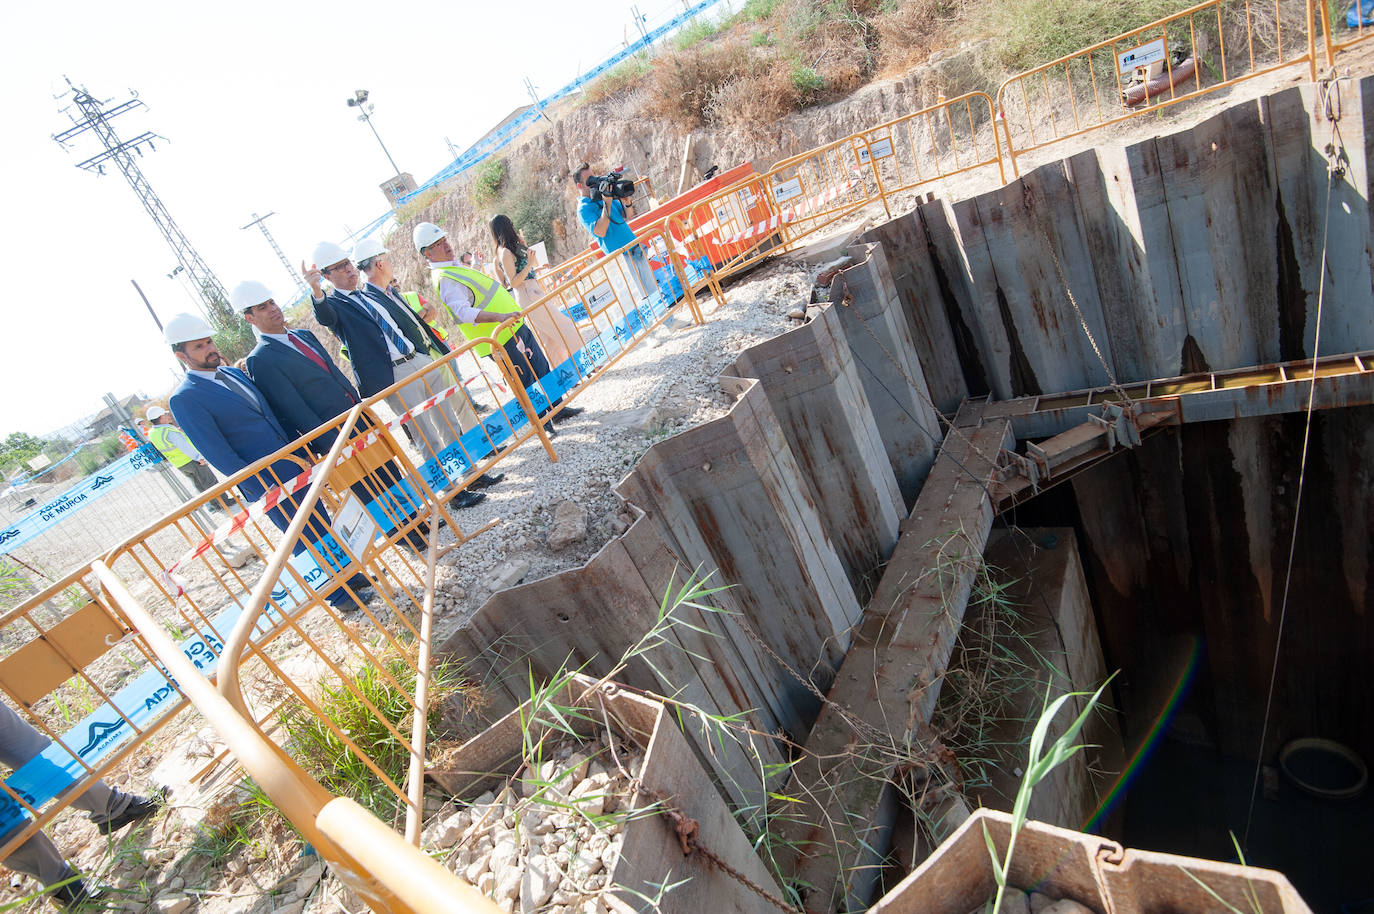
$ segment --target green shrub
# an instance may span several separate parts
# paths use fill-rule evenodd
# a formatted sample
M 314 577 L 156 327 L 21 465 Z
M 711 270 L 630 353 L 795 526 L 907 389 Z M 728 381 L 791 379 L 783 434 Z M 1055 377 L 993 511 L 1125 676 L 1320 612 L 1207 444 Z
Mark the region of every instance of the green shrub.
M 497 200 L 508 172 L 507 161 L 503 158 L 491 157 L 484 160 L 474 168 L 470 192 L 471 200 L 474 206 L 480 209 L 487 209 Z
M 758 22 L 772 17 L 774 13 L 782 4 L 784 0 L 746 0 L 737 18 L 752 22 Z
M 751 37 L 750 43 L 752 47 L 765 47 L 775 45 L 775 38 L 770 34 L 764 31 L 757 31 Z
M 825 81 L 815 68 L 796 64 L 791 73 L 791 80 L 792 84 L 804 101 L 813 97 L 825 88 Z
M 383 662 L 384 671 L 367 664 L 361 665 L 348 683 L 324 688 L 318 702 L 325 716 L 354 742 L 398 786 L 404 785 L 409 763 L 409 752 L 370 708 L 374 709 L 409 739 L 411 702 L 415 685 L 415 673 L 408 662 L 395 656 Z M 391 821 L 401 804 L 395 794 L 336 734 L 325 721 L 313 715 L 304 705 L 295 705 L 282 712 L 281 719 L 292 754 L 324 787 L 336 795 L 350 797 L 385 821 Z M 431 668 L 429 739 L 437 737 L 442 707 L 447 697 L 460 690 L 471 689 L 461 678 L 461 665 L 440 662 Z
M 553 242 L 553 223 L 559 212 L 559 201 L 542 186 L 536 175 L 527 172 L 515 184 L 503 202 L 505 212 L 528 243 L 534 244 L 544 240 L 551 249 Z
M 685 50 L 716 35 L 720 30 L 720 25 L 705 15 L 694 19 L 681 29 L 673 36 L 672 45 L 678 51 Z
M 583 102 L 596 103 L 633 87 L 638 84 L 651 69 L 649 57 L 646 52 L 641 52 L 622 62 L 600 77 L 587 87 L 583 95 Z

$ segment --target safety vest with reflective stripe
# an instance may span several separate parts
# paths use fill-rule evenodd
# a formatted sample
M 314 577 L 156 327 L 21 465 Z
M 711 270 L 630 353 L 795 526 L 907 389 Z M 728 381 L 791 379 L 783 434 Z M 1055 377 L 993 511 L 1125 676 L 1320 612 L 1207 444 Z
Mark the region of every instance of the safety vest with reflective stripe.
M 401 292 L 400 295 L 416 315 L 421 314 L 425 306 L 417 292 Z M 427 321 L 428 326 L 433 329 L 441 341 L 447 343 L 449 333 L 436 321 Z
M 432 269 L 432 278 L 436 295 L 443 301 L 438 291 L 442 280 L 446 278 L 462 284 L 471 290 L 474 296 L 473 304 L 477 309 L 498 313 L 512 313 L 519 310 L 519 305 L 511 294 L 497 281 L 478 271 L 459 266 L 449 266 Z M 473 324 L 456 320 L 459 330 L 469 341 L 490 336 L 498 325 L 494 323 Z M 523 321 L 518 320 L 512 325 L 508 326 L 496 333 L 495 339 L 498 344 L 504 345 L 522 325 Z M 478 356 L 490 355 L 491 348 L 489 344 L 483 343 L 473 348 Z
M 155 425 L 149 431 L 148 438 L 154 445 L 167 459 L 173 467 L 178 468 L 191 462 L 192 458 L 169 443 L 167 437 L 171 430 L 169 426 L 161 425 Z

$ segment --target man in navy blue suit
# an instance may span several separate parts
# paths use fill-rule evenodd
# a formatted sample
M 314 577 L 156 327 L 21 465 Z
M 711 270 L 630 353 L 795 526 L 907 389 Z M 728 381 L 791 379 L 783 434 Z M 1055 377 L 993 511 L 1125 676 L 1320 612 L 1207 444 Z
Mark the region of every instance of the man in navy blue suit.
M 233 288 L 230 301 L 256 331 L 260 341 L 246 359 L 247 371 L 289 438 L 301 438 L 324 423 L 333 421 L 362 399 L 350 381 L 343 375 L 319 340 L 308 330 L 288 330 L 283 313 L 267 287 L 258 281 L 246 281 Z M 383 490 L 396 493 L 401 482 L 401 471 L 387 462 L 375 468 L 373 486 L 361 481 L 350 486 L 365 505 L 377 499 Z M 386 516 L 396 525 L 414 516 L 418 505 L 409 498 L 384 501 Z M 327 455 L 337 436 L 332 430 L 313 439 L 308 445 L 318 458 Z M 426 548 L 427 521 L 406 535 L 406 541 L 418 551 Z M 363 431 L 371 425 L 365 412 L 358 423 Z
M 446 386 L 445 372 L 432 369 L 431 349 L 448 352 L 441 340 L 402 303 L 398 304 L 387 296 L 370 296 L 350 255 L 338 244 L 323 242 L 316 246 L 313 266 L 302 265 L 302 271 L 312 291 L 312 306 L 317 320 L 341 339 L 356 370 L 359 393 L 367 398 L 401 380 L 409 382 L 387 398 L 388 405 L 399 414 L 418 405 Z M 459 440 L 461 434 L 478 423 L 461 387 L 455 395 L 441 401 L 406 423 L 416 435 L 422 454 L 429 459 Z M 499 480 L 483 474 L 455 497 L 452 503 L 461 509 L 479 501 L 477 490 L 494 484 Z M 325 277 L 336 287 L 326 296 L 321 285 Z
M 223 476 L 232 476 L 250 464 L 289 445 L 293 439 L 284 431 L 264 397 L 245 373 L 226 365 L 211 337 L 213 330 L 202 318 L 180 313 L 167 322 L 164 337 L 186 369 L 186 377 L 169 400 L 174 418 L 199 451 Z M 294 454 L 301 462 L 283 458 L 237 484 L 242 495 L 250 502 L 258 500 L 270 487 L 293 478 L 309 465 L 308 454 L 299 450 Z M 369 578 L 358 572 L 328 596 L 330 604 L 345 610 L 358 609 L 358 601 L 371 597 Z M 314 544 L 327 534 L 331 520 L 322 506 L 317 506 L 303 534 L 305 540 Z M 286 497 L 266 516 L 284 532 L 298 503 Z M 304 551 L 305 543 L 297 541 L 292 552 Z

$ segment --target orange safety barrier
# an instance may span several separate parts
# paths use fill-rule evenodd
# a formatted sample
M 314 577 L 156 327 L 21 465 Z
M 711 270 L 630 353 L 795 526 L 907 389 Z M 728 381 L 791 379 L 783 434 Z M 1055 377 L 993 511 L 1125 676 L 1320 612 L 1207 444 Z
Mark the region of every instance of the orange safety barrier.
M 34 764 L 46 769 L 24 779 L 25 789 L 17 790 L 9 783 L 0 783 L 0 805 L 7 809 L 6 818 L 22 819 L 16 827 L 0 829 L 0 859 L 6 856 L 48 823 L 97 781 L 118 767 L 188 705 L 183 696 L 172 688 L 156 696 L 156 707 L 137 717 L 119 710 L 111 698 L 120 690 L 131 669 L 151 663 L 154 654 L 140 636 L 130 632 L 102 595 L 87 566 L 56 581 L 0 618 L 0 690 L 24 720 L 54 743 L 51 750 L 66 761 Z M 48 782 L 60 764 L 70 773 L 51 782 L 62 787 L 73 781 L 71 788 L 56 799 L 37 785 Z M 109 713 L 94 714 L 103 705 Z
M 1274 0 L 1270 3 L 1209 0 L 1010 78 L 997 91 L 997 106 L 1014 175 L 1019 175 L 1017 157 L 1028 152 L 1295 64 L 1305 62 L 1316 80 L 1316 60 L 1312 0 Z
M 1367 0 L 1351 0 L 1334 9 L 1326 2 L 1318 3 L 1326 66 L 1334 65 L 1334 55 L 1374 36 L 1374 6 Z M 1333 12 L 1338 13 L 1340 17 L 1335 23 L 1330 20 Z M 1349 20 L 1353 13 L 1356 22 L 1352 27 Z M 1345 37 L 1336 37 L 1339 33 Z

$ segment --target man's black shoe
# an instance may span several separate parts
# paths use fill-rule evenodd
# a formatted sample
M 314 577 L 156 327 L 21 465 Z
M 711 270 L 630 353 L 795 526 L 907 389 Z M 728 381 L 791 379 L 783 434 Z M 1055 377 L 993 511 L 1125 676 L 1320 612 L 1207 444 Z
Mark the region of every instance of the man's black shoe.
M 423 534 L 417 530 L 407 534 L 404 540 L 411 549 L 418 553 L 423 553 L 427 551 L 428 547 L 428 542 Z
M 556 416 L 558 420 L 570 419 L 582 414 L 586 409 L 573 406 L 566 406 L 561 409 Z
M 160 799 L 156 797 L 143 798 L 135 796 L 123 812 L 108 821 L 97 824 L 97 828 L 102 834 L 109 835 L 130 824 L 138 822 L 150 817 L 158 811 L 161 805 Z M 68 888 L 79 884 L 72 883 Z
M 468 486 L 469 490 L 478 490 L 488 488 L 501 482 L 505 477 L 504 473 L 491 474 L 489 473 L 484 473 L 471 482 Z
M 486 493 L 464 490 L 453 499 L 452 504 L 457 508 L 465 508 L 472 507 L 484 501 L 487 497 Z
M 84 880 L 77 879 L 52 890 L 51 894 L 54 900 L 62 910 L 75 911 L 87 910 L 101 902 L 105 894 L 98 889 L 90 889 Z

